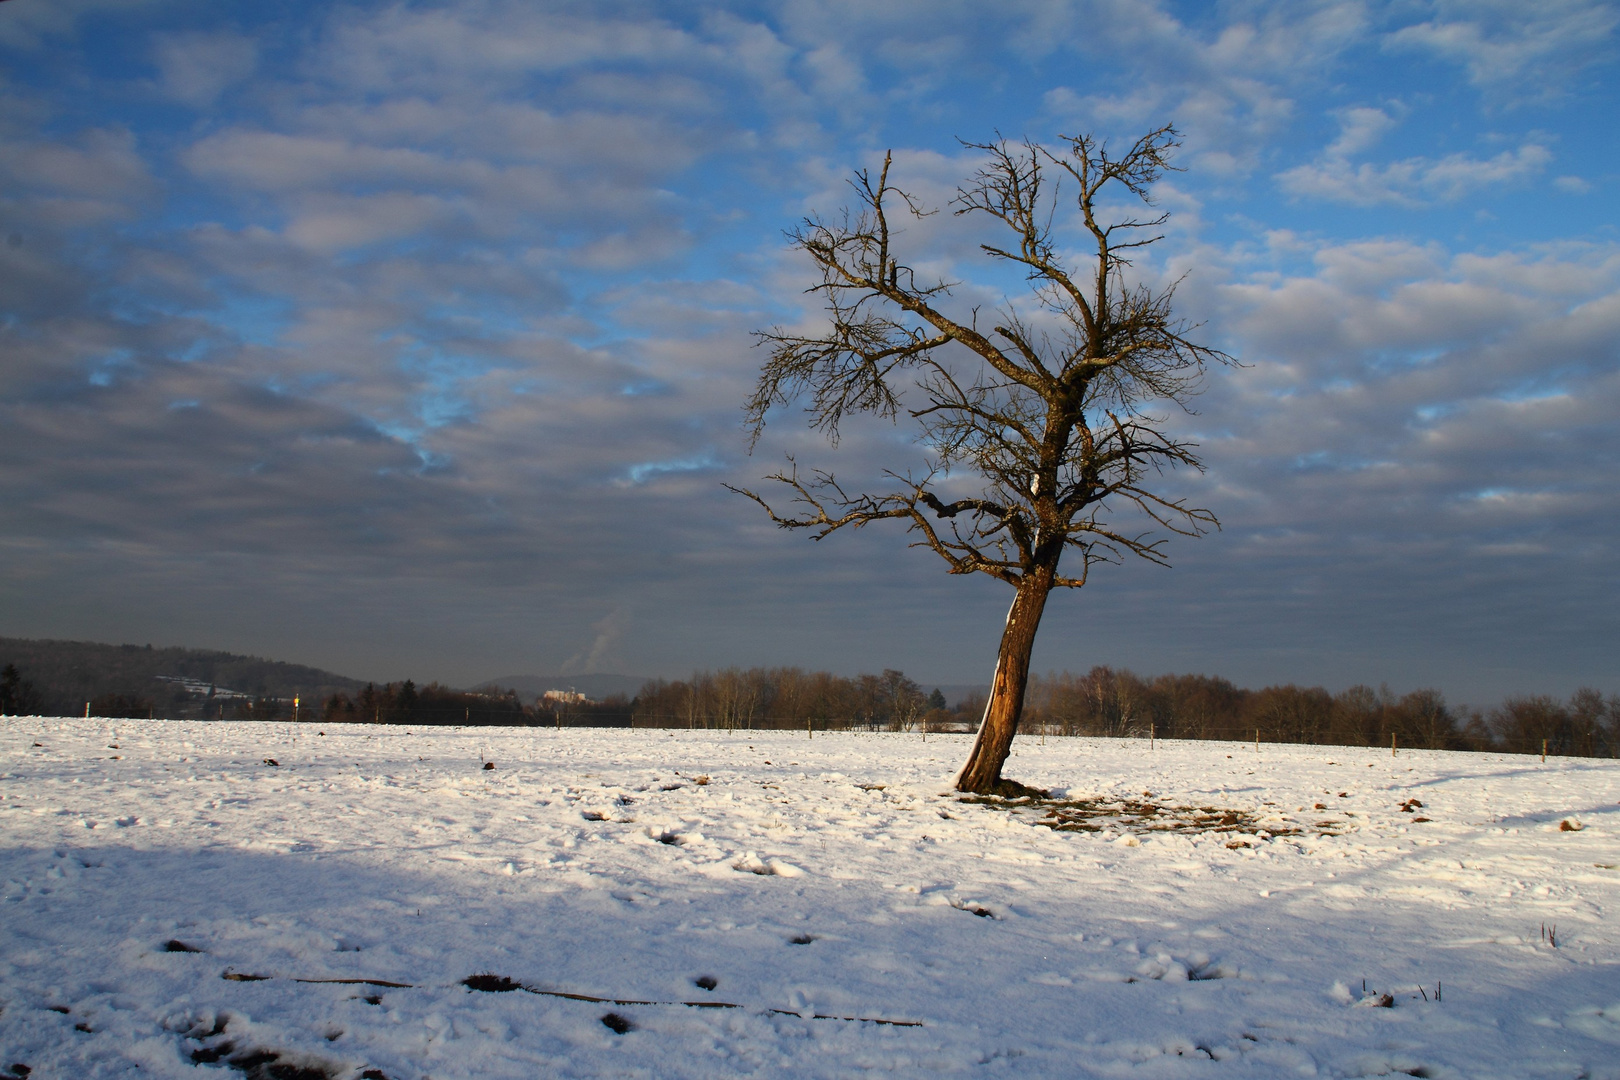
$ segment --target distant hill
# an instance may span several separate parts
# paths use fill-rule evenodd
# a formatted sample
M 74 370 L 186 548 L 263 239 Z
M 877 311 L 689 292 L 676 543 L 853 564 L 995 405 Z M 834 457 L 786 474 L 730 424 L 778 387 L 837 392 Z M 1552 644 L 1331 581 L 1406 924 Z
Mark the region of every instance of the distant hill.
M 109 708 L 125 705 L 144 717 L 149 706 L 153 715 L 179 718 L 217 715 L 216 705 L 263 699 L 302 697 L 306 708 L 317 707 L 333 694 L 356 695 L 367 684 L 363 681 L 313 667 L 210 649 L 0 637 L 0 667 L 13 663 L 25 681 L 32 685 L 40 711 L 54 715 L 79 715 L 87 702 L 103 698 Z M 485 681 L 474 690 L 512 689 L 530 703 L 549 690 L 574 690 L 597 702 L 618 695 L 633 699 L 649 678 L 604 672 L 566 675 L 513 675 Z M 988 684 L 921 684 L 925 693 L 938 685 L 952 707 L 974 694 L 987 694 Z
M 648 677 L 595 673 L 572 675 L 515 675 L 489 680 L 478 685 L 474 690 L 515 689 L 525 701 L 532 701 L 548 690 L 575 690 L 598 702 L 618 693 L 633 699 L 645 683 L 651 681 Z M 952 708 L 973 695 L 989 695 L 989 683 L 981 684 L 920 684 L 925 694 L 938 686 Z
M 115 694 L 152 703 L 158 715 L 185 716 L 201 708 L 213 687 L 218 699 L 240 694 L 249 698 L 290 698 L 297 694 L 312 703 L 337 692 L 353 694 L 366 685 L 361 681 L 312 667 L 213 650 L 72 641 L 0 638 L 0 667 L 13 663 L 39 696 L 43 712 L 58 715 L 77 715 L 91 700 Z
M 474 690 L 509 689 L 516 690 L 525 701 L 532 701 L 548 690 L 573 690 L 599 702 L 618 693 L 632 699 L 649 679 L 645 677 L 602 673 L 569 675 L 513 675 L 490 680 L 478 685 Z

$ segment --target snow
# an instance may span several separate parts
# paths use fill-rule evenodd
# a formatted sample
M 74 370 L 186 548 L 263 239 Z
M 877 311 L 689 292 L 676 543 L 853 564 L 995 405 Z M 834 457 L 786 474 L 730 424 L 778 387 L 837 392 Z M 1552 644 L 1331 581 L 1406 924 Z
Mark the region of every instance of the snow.
M 957 801 L 947 789 L 968 748 L 967 736 L 531 729 L 433 729 L 9 718 L 0 724 L 0 1069 L 18 1062 L 40 1077 L 326 1075 L 334 1078 L 863 1076 L 1620 1077 L 1620 932 L 1606 916 L 1620 898 L 1620 762 L 1254 744 L 1020 737 L 1007 774 L 1061 792 L 1070 806 L 1009 808 Z

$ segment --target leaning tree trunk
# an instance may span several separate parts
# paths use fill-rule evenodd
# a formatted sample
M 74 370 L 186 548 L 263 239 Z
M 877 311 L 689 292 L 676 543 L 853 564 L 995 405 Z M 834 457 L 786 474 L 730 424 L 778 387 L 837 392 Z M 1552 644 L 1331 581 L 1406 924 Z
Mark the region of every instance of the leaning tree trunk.
M 1032 570 L 1025 575 L 1018 588 L 1001 641 L 996 670 L 984 718 L 970 756 L 956 781 L 956 790 L 978 794 L 1015 794 L 1022 790 L 1021 786 L 1003 780 L 1001 773 L 1018 726 L 1024 704 L 1034 640 L 1055 573 L 1055 568 Z

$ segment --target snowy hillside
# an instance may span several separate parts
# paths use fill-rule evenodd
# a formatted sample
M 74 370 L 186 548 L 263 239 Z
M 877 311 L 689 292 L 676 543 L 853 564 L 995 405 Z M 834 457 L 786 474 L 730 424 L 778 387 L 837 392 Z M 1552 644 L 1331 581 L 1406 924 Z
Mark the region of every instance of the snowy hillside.
M 1197 1077 L 1620 1077 L 1620 762 L 1317 747 L 1021 738 L 1008 775 L 1060 791 L 1062 804 L 1011 808 L 960 802 L 947 792 L 967 738 L 908 735 L 358 728 L 6 718 L 0 734 L 0 1072 L 41 1077 L 633 1077 L 1066 1076 Z

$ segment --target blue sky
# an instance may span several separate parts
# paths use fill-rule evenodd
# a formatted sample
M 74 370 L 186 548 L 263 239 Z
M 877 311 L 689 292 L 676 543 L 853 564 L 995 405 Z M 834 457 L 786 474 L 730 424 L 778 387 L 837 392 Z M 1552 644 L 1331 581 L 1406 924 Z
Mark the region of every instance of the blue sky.
M 1182 430 L 1197 435 L 1209 472 L 1170 481 L 1221 516 L 1222 533 L 1172 545 L 1173 570 L 1116 566 L 1049 606 L 1037 666 L 1214 672 L 1242 681 L 1439 687 L 1459 701 L 1594 685 L 1616 693 L 1620 238 L 1616 232 L 1616 5 L 1585 0 L 1235 3 L 542 4 L 509 2 L 224 4 L 197 0 L 10 0 L 0 5 L 0 634 L 208 645 L 310 662 L 367 677 L 474 680 L 558 669 L 677 675 L 698 666 L 795 663 L 849 672 L 899 666 L 925 683 L 988 680 L 1006 587 L 949 578 L 897 533 L 810 540 L 779 533 L 721 483 L 753 483 L 787 453 L 859 478 L 918 456 L 905 428 L 861 424 L 834 450 L 783 414 L 750 458 L 739 411 L 759 362 L 751 331 L 815 317 L 808 272 L 781 237 L 802 214 L 838 210 L 848 174 L 894 150 L 897 179 L 940 205 L 977 162 L 957 141 L 1092 132 L 1124 140 L 1172 120 L 1184 133 L 1181 167 L 1157 192 L 1173 221 L 1143 274 L 1186 275 L 1179 308 L 1247 366 L 1215 373 Z M 966 228 L 942 214 L 907 235 L 918 256 L 992 304 L 1009 285 L 975 263 Z

